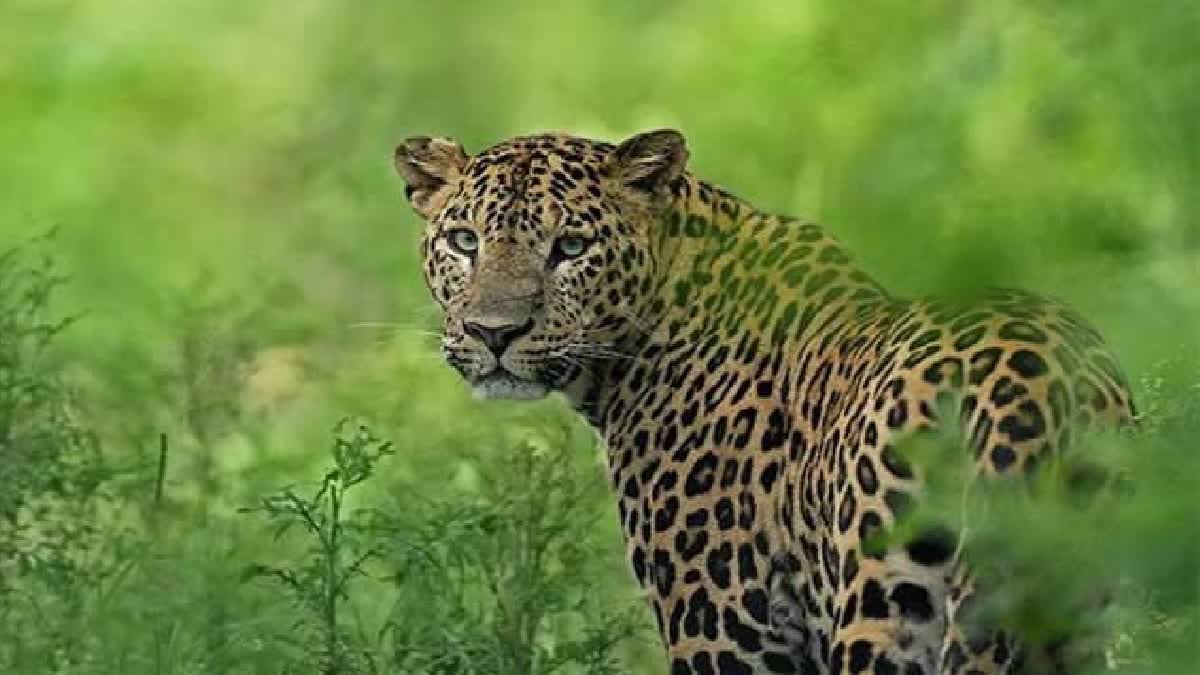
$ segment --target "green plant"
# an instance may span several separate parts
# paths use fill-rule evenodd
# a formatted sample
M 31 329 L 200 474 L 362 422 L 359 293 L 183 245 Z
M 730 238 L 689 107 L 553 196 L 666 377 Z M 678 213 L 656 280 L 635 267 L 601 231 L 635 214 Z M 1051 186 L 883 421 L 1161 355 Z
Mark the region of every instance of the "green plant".
M 1020 481 L 991 481 L 974 478 L 974 457 L 959 444 L 960 433 L 950 425 L 936 435 L 916 438 L 904 447 L 908 457 L 927 476 L 927 497 L 890 536 L 901 541 L 932 526 L 950 525 L 974 571 L 979 592 L 970 614 L 981 625 L 1019 632 L 1030 640 L 1028 668 L 1040 668 L 1038 653 L 1070 638 L 1096 657 L 1086 672 L 1185 673 L 1200 657 L 1196 639 L 1200 626 L 1200 458 L 1194 451 L 1200 427 L 1200 369 L 1182 359 L 1161 364 L 1143 379 L 1136 395 L 1142 409 L 1137 430 L 1083 436 L 1065 455 L 1047 458 Z M 955 419 L 952 410 L 942 412 L 943 419 Z
M 376 672 L 373 654 L 356 650 L 348 643 L 340 606 L 349 599 L 350 583 L 364 573 L 364 565 L 380 553 L 380 544 L 370 539 L 366 511 L 349 509 L 347 503 L 350 492 L 372 476 L 377 461 L 391 453 L 390 444 L 378 439 L 365 425 L 352 425 L 344 421 L 338 424 L 331 452 L 333 463 L 313 492 L 305 497 L 291 486 L 262 499 L 259 506 L 241 510 L 247 513 L 259 513 L 275 525 L 274 535 L 277 540 L 298 527 L 309 544 L 303 564 L 254 565 L 247 570 L 250 577 L 268 576 L 278 581 L 295 602 L 308 612 L 307 619 L 298 623 L 301 632 L 292 639 L 305 647 L 319 664 L 324 675 L 338 675 L 357 672 L 370 665 L 370 672 Z M 308 643 L 310 632 L 314 632 L 319 639 Z
M 332 449 L 333 464 L 308 496 L 288 487 L 242 512 L 259 514 L 273 524 L 277 542 L 296 530 L 307 544 L 301 564 L 253 564 L 246 577 L 273 579 L 304 612 L 293 633 L 282 637 L 328 674 L 405 672 L 416 675 L 593 673 L 599 675 L 621 672 L 618 648 L 646 628 L 630 606 L 593 596 L 586 573 L 595 569 L 594 540 L 588 533 L 597 515 L 595 477 L 578 474 L 578 447 L 569 433 L 531 432 L 531 437 L 487 461 L 493 470 L 482 492 L 456 491 L 435 496 L 406 494 L 406 509 L 348 508 L 349 493 L 375 477 L 377 461 L 392 451 L 365 426 L 339 423 Z M 392 597 L 391 609 L 374 624 L 355 610 L 373 593 Z
M 598 595 L 593 580 L 606 574 L 596 552 L 604 547 L 597 521 L 610 517 L 607 490 L 597 471 L 588 471 L 582 459 L 594 456 L 594 445 L 577 440 L 569 428 L 544 425 L 511 445 L 499 444 L 482 458 L 478 492 L 464 491 L 435 501 L 426 499 L 417 519 L 392 515 L 385 529 L 402 533 L 392 559 L 398 594 L 387 624 L 397 670 L 416 675 L 593 673 L 599 675 L 626 671 L 619 654 L 629 640 L 647 637 L 643 607 Z
M 97 556 L 104 544 L 98 509 L 106 496 L 102 490 L 107 473 L 101 460 L 97 440 L 78 419 L 73 393 L 64 381 L 61 366 L 52 353 L 52 343 L 73 321 L 52 317 L 51 299 L 64 280 L 44 250 L 50 239 L 48 235 L 0 254 L 0 487 L 0 616 L 0 664 L 5 670 L 26 668 L 33 663 L 48 665 L 75 658 L 82 639 L 75 618 L 90 588 L 104 584 L 114 571 L 115 564 Z M 42 616 L 41 630 L 32 633 L 21 626 L 20 616 Z

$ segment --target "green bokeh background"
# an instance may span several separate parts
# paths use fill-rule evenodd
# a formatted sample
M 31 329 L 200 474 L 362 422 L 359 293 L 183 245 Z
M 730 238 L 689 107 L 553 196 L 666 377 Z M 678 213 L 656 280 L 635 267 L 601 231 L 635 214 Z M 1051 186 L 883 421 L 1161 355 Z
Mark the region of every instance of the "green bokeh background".
M 87 412 L 110 457 L 140 468 L 162 431 L 175 443 L 167 491 L 179 504 L 205 499 L 211 512 L 224 515 L 275 485 L 307 479 L 322 460 L 329 429 L 343 415 L 363 416 L 397 444 L 382 497 L 403 510 L 406 490 L 472 490 L 498 462 L 497 429 L 520 430 L 568 417 L 558 401 L 532 406 L 478 405 L 436 356 L 437 319 L 419 278 L 416 221 L 390 168 L 391 148 L 407 134 L 449 135 L 474 151 L 513 135 L 553 129 L 614 140 L 651 127 L 676 126 L 690 141 L 692 171 L 768 209 L 819 220 L 844 239 L 882 283 L 901 294 L 958 293 L 985 286 L 1021 286 L 1060 296 L 1079 306 L 1106 333 L 1133 379 L 1165 378 L 1185 388 L 1200 380 L 1200 4 L 1179 1 L 925 2 L 448 2 L 6 0 L 0 8 L 0 238 L 10 245 L 56 227 L 53 250 L 69 279 L 59 308 L 85 315 L 62 339 L 58 357 L 82 390 Z M 249 525 L 222 524 L 216 548 L 195 542 L 194 560 L 253 558 L 268 547 Z M 621 564 L 616 522 L 602 521 L 598 555 L 608 573 L 595 587 L 617 600 L 636 596 Z M 232 360 L 227 400 L 203 398 L 184 383 L 205 349 Z M 579 464 L 604 481 L 596 456 Z

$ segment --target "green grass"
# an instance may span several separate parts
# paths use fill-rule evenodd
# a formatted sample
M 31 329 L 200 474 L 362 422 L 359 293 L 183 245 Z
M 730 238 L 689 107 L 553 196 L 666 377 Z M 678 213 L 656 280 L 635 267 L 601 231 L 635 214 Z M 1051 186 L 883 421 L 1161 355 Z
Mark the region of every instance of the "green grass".
M 1038 527 L 1020 526 L 1021 507 L 994 522 L 997 555 L 1039 562 L 1070 546 L 1083 584 L 1120 570 L 1132 587 L 1109 626 L 1126 672 L 1188 672 L 1197 624 L 1195 459 L 1200 350 L 1200 10 L 1188 2 L 927 3 L 637 2 L 501 2 L 415 3 L 13 0 L 0 10 L 0 248 L 25 247 L 0 265 L 0 431 L 18 420 L 3 451 L 0 541 L 0 671 L 26 673 L 306 673 L 337 667 L 346 672 L 661 672 L 657 646 L 639 626 L 647 621 L 626 569 L 598 450 L 562 404 L 476 404 L 436 354 L 436 316 L 419 278 L 417 228 L 388 162 L 397 140 L 419 132 L 453 135 L 473 151 L 514 134 L 555 128 L 614 139 L 650 127 L 677 126 L 688 136 L 694 171 L 765 207 L 820 220 L 845 240 L 880 281 L 901 294 L 964 293 L 987 285 L 1023 286 L 1071 300 L 1103 330 L 1136 384 L 1148 432 L 1116 455 L 1139 486 L 1129 504 L 1096 522 L 1051 502 L 1036 505 Z M 319 559 L 300 529 L 272 539 L 270 524 L 238 512 L 290 486 L 307 500 L 326 474 L 332 429 L 346 416 L 365 419 L 393 451 L 346 498 L 365 553 L 389 542 L 346 586 L 334 624 L 286 585 L 241 578 L 253 564 L 300 571 Z M 518 573 L 524 527 L 554 551 L 535 575 Z M 1017 587 L 1011 608 L 1063 579 L 1061 564 Z M 530 488 L 545 474 L 564 486 L 548 494 Z M 300 585 L 307 592 L 330 587 L 328 574 Z M 163 434 L 168 448 L 165 474 L 157 471 Z M 1005 549 L 1013 528 L 1029 543 Z M 51 256 L 61 284 L 39 264 Z M 24 244 L 53 228 L 50 242 Z

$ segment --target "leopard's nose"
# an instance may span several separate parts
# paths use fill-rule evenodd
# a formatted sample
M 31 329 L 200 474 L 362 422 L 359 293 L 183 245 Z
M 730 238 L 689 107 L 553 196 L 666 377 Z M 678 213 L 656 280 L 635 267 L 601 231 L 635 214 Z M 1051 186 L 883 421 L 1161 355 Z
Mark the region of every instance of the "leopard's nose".
M 464 329 L 467 334 L 480 341 L 498 358 L 503 354 L 513 341 L 531 331 L 534 325 L 532 317 L 522 324 L 508 323 L 497 325 L 488 325 L 484 323 L 475 321 L 464 321 Z

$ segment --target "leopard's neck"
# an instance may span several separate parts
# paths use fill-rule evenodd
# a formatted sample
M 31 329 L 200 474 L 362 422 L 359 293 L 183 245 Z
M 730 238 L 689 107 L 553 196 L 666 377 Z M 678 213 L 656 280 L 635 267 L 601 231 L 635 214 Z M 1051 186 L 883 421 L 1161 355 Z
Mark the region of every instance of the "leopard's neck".
M 660 220 L 655 254 L 660 268 L 654 297 L 640 316 L 623 351 L 627 355 L 599 364 L 566 393 L 579 410 L 601 431 L 614 421 L 615 403 L 628 391 L 631 374 L 654 373 L 665 354 L 706 346 L 782 352 L 817 341 L 862 310 L 890 301 L 886 293 L 856 265 L 840 243 L 816 224 L 768 213 L 717 187 L 688 175 L 677 185 L 673 204 Z

